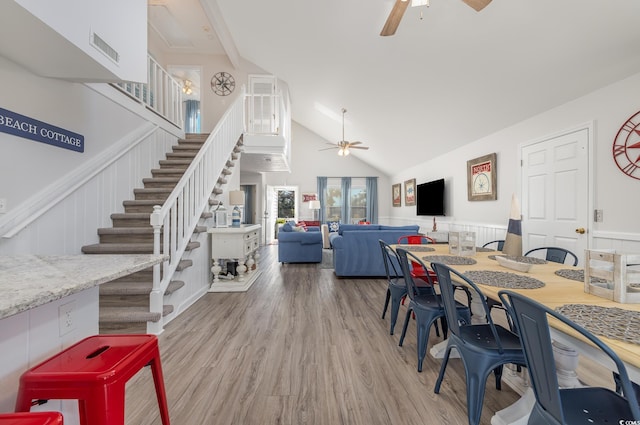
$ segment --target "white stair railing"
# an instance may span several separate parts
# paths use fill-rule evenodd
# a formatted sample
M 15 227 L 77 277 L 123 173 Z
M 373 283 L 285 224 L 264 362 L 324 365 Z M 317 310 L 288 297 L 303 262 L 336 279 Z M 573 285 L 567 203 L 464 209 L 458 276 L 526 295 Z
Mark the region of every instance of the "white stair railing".
M 164 294 L 183 255 L 197 224 L 209 202 L 209 198 L 232 151 L 244 130 L 244 86 L 240 94 L 223 116 L 198 153 L 168 198 L 162 206 L 155 206 L 150 220 L 154 230 L 154 255 L 164 254 L 170 256 L 167 260 L 153 267 L 153 287 L 150 297 L 150 312 L 162 314 Z M 148 322 L 147 333 L 160 334 L 163 329 L 163 319 L 157 322 Z
M 148 76 L 148 83 L 143 83 L 125 82 L 112 84 L 116 87 L 154 112 L 179 128 L 183 128 L 182 99 L 182 89 L 180 84 L 150 56 L 148 54 L 148 64 L 147 68 Z

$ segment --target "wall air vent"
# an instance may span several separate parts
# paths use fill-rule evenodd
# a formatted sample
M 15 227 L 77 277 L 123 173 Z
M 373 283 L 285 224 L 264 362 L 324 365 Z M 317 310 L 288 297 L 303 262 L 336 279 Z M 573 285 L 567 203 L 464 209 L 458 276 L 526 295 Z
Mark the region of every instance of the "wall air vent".
M 93 32 L 91 34 L 91 45 L 92 45 L 116 63 L 119 63 L 119 53 L 105 41 L 99 36 Z

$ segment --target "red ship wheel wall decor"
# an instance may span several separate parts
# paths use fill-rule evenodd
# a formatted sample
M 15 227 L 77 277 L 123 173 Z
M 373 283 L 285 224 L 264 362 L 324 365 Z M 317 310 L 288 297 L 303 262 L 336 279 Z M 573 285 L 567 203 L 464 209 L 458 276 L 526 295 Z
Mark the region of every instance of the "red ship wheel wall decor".
M 612 151 L 614 161 L 620 170 L 625 174 L 634 179 L 640 180 L 640 110 L 625 122 L 619 130 L 614 140 Z

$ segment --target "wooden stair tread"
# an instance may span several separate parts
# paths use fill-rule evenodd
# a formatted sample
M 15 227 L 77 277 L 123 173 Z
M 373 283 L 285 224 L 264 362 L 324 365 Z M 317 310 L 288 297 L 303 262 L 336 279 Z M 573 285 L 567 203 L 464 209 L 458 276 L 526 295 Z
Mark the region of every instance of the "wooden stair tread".
M 203 143 L 210 135 L 209 133 L 186 133 L 184 139 L 179 139 L 182 140 L 190 141 L 195 140 L 202 140 Z
M 82 247 L 82 252 L 86 254 L 104 254 L 141 253 L 153 253 L 153 243 L 99 243 L 97 244 L 87 245 Z
M 115 228 L 126 228 L 147 227 L 151 227 L 150 220 L 151 212 L 127 212 L 125 213 L 116 213 L 111 215 L 112 225 Z
M 122 227 L 100 228 L 98 230 L 98 235 L 119 235 L 136 234 L 153 235 L 153 228 L 150 224 L 148 227 Z
M 179 177 L 154 177 L 150 178 L 145 178 L 142 180 L 143 184 L 152 183 L 178 183 L 180 179 Z
M 182 152 L 186 151 L 188 152 L 193 151 L 197 153 L 200 149 L 202 145 L 202 143 L 192 143 L 186 142 L 184 143 L 172 146 L 172 150 L 175 152 Z
M 153 283 L 149 281 L 122 280 L 107 283 L 100 285 L 99 290 L 100 295 L 149 295 L 153 287 Z M 185 286 L 184 281 L 174 280 L 169 283 L 164 295 L 168 295 Z
M 192 161 L 191 160 L 177 159 L 167 159 L 163 160 L 159 160 L 159 165 L 160 163 L 161 168 L 186 168 L 190 165 Z
M 133 190 L 134 194 L 143 193 L 154 193 L 165 194 L 163 193 L 169 194 L 171 193 L 173 189 L 171 188 L 136 188 Z
M 151 169 L 152 175 L 159 174 L 184 174 L 185 169 L 183 168 L 160 168 L 156 169 Z
M 149 213 L 114 213 L 109 217 L 113 220 L 114 219 L 132 219 L 136 220 L 143 219 L 149 219 L 151 214 Z
M 123 242 L 121 243 L 100 243 L 87 245 L 82 247 L 82 252 L 86 254 L 103 254 L 110 253 L 114 254 L 119 253 L 153 253 L 153 242 L 143 243 L 136 242 L 132 243 Z M 200 242 L 194 241 L 190 241 L 185 248 L 187 252 L 200 247 Z
M 99 317 L 99 323 L 135 323 L 152 321 L 150 322 L 158 322 L 162 316 L 165 316 L 173 312 L 174 308 L 172 305 L 164 305 L 162 314 L 158 313 L 153 313 L 149 311 L 144 307 L 106 307 L 100 308 Z
M 179 151 L 181 152 L 169 152 L 165 154 L 166 158 L 169 159 L 190 159 L 194 158 L 197 154 L 197 152 L 189 151 L 184 151 L 186 152 Z
M 192 260 L 181 260 L 176 268 L 176 271 L 182 271 L 194 265 Z
M 123 205 L 125 206 L 130 205 L 156 205 L 163 206 L 161 205 L 165 202 L 158 202 L 158 200 L 148 199 L 141 199 L 137 200 L 127 200 L 123 201 Z

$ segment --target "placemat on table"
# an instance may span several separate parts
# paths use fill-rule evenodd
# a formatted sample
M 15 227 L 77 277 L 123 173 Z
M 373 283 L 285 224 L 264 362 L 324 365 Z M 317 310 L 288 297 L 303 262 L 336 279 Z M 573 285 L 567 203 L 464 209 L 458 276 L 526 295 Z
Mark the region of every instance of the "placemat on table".
M 640 344 L 640 312 L 626 310 L 616 307 L 608 307 L 580 304 L 570 304 L 555 308 L 555 310 L 594 334 L 618 340 L 635 344 Z
M 448 265 L 472 265 L 478 263 L 475 259 L 467 257 L 462 256 L 444 255 L 429 255 L 421 258 L 428 262 L 433 262 L 442 263 Z
M 540 288 L 545 286 L 544 282 L 534 278 L 509 272 L 497 271 L 468 271 L 463 274 L 473 282 L 490 286 L 512 289 L 533 289 Z
M 400 244 L 395 246 L 409 251 L 420 252 L 430 252 L 435 251 L 435 248 L 429 247 L 424 245 L 414 244 Z
M 494 260 L 495 260 L 497 256 L 503 257 L 510 260 L 522 263 L 533 264 L 547 264 L 546 260 L 534 257 L 520 256 L 514 256 L 508 255 L 501 254 L 497 255 L 489 255 L 488 258 Z
M 561 277 L 572 280 L 584 282 L 584 269 L 561 269 L 556 271 L 555 270 L 555 274 Z M 591 283 L 606 283 L 606 280 L 599 278 L 595 277 L 591 277 Z

